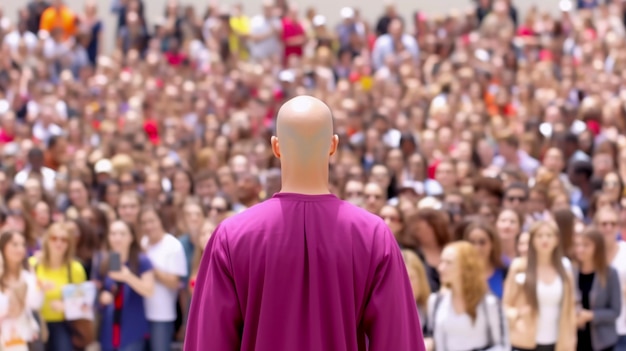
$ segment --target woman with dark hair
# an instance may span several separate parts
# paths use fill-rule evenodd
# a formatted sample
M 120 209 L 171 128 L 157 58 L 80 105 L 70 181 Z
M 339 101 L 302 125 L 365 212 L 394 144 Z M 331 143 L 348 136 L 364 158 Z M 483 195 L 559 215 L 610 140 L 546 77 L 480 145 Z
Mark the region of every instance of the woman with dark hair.
M 87 275 L 87 279 L 91 279 L 93 275 L 93 261 L 99 250 L 103 249 L 104 241 L 100 240 L 98 237 L 95 229 L 85 221 L 81 219 L 77 219 L 75 220 L 71 220 L 66 223 L 67 229 L 70 235 L 74 237 L 76 259 L 81 263 Z
M 424 262 L 432 291 L 438 291 L 440 287 L 439 275 L 436 268 L 439 264 L 442 250 L 451 241 L 451 235 L 449 231 L 449 222 L 448 217 L 444 212 L 429 208 L 427 209 L 420 209 L 407 220 L 407 228 L 405 232 L 405 238 L 407 246 L 417 253 Z
M 466 228 L 464 235 L 464 239 L 472 244 L 476 249 L 485 262 L 484 266 L 488 284 L 492 293 L 501 299 L 503 294 L 504 282 L 508 272 L 508 267 L 503 260 L 501 247 L 499 237 L 492 226 L 484 222 L 474 222 Z
M 143 351 L 146 343 L 146 336 L 150 331 L 149 323 L 146 317 L 144 306 L 144 299 L 153 295 L 155 282 L 154 272 L 150 260 L 141 251 L 140 243 L 132 226 L 121 221 L 116 221 L 111 224 L 107 238 L 107 248 L 118 255 L 122 268 L 118 271 L 110 271 L 111 256 L 105 257 L 101 263 L 98 271 L 99 279 L 102 284 L 102 290 L 99 295 L 98 300 L 101 307 L 100 342 L 103 351 Z
M 589 229 L 576 236 L 575 253 L 579 271 L 574 275 L 579 303 L 577 314 L 578 336 L 577 351 L 612 351 L 618 340 L 615 324 L 621 310 L 621 289 L 618 272 L 609 265 L 603 234 L 595 229 Z

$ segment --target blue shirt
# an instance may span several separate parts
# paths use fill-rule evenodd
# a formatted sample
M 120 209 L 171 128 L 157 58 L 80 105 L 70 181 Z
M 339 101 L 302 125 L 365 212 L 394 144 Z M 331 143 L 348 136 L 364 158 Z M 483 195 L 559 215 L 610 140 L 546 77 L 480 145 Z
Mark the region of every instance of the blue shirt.
M 496 296 L 500 299 L 502 299 L 504 282 L 506 277 L 506 269 L 502 268 L 499 268 L 494 270 L 493 274 L 491 276 L 488 280 L 488 284 L 491 291 Z
M 117 283 L 108 277 L 103 279 L 103 290 L 112 292 L 116 284 L 119 289 L 123 289 L 123 305 L 121 311 L 121 325 L 120 350 L 126 346 L 145 339 L 150 330 L 149 323 L 145 314 L 143 297 L 136 292 L 126 284 Z M 115 302 L 106 306 L 101 307 L 100 343 L 103 351 L 111 351 L 116 349 L 113 346 L 113 331 L 115 307 Z M 146 272 L 150 271 L 154 268 L 146 255 L 140 253 L 139 262 L 139 276 Z
M 187 268 L 188 275 L 185 277 L 183 277 L 185 285 L 188 281 L 192 271 L 191 267 L 195 248 L 194 244 L 191 242 L 190 234 L 185 234 L 178 238 L 183 247 L 185 253 L 187 264 Z

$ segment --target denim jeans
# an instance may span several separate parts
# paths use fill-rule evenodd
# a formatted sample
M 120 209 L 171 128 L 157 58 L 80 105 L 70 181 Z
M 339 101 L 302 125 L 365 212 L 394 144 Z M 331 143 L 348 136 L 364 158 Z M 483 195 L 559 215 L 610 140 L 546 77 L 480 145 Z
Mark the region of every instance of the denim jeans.
M 128 345 L 124 347 L 118 349 L 117 351 L 145 351 L 146 349 L 146 342 L 143 340 L 141 340 L 134 343 Z
M 626 335 L 620 335 L 617 343 L 615 346 L 614 351 L 626 351 Z
M 170 351 L 173 338 L 174 330 L 174 321 L 170 322 L 150 322 L 150 330 L 149 351 Z
M 49 333 L 49 336 L 45 346 L 46 351 L 50 351 L 67 350 L 69 351 L 74 350 L 71 340 L 71 331 L 68 324 L 65 322 L 48 322 L 47 325 Z

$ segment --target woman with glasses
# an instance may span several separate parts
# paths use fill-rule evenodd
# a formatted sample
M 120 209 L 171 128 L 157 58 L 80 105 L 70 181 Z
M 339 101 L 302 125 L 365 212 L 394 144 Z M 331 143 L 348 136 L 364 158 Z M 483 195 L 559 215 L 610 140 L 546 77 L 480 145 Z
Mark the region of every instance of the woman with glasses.
M 499 238 L 494 229 L 486 223 L 482 222 L 474 222 L 467 227 L 464 233 L 464 239 L 473 245 L 484 260 L 485 270 L 488 284 L 491 292 L 499 298 L 502 298 L 504 282 L 508 271 L 507 265 L 503 262 L 501 248 Z
M 589 229 L 577 235 L 575 241 L 575 254 L 578 265 L 578 270 L 575 274 L 577 293 L 579 302 L 577 308 L 578 342 L 577 351 L 613 351 L 619 337 L 616 332 L 615 323 L 621 311 L 621 288 L 617 271 L 609 265 L 606 256 L 605 242 L 602 233 L 595 229 Z
M 44 294 L 44 299 L 41 311 L 42 318 L 47 324 L 49 332 L 49 337 L 46 343 L 46 350 L 50 351 L 63 350 L 75 350 L 72 344 L 72 336 L 69 323 L 65 319 L 63 298 L 62 293 L 63 287 L 69 284 L 79 284 L 86 281 L 86 273 L 81 263 L 76 260 L 74 255 L 75 247 L 74 237 L 64 223 L 54 223 L 44 235 L 41 255 L 39 259 L 32 257 L 30 261 Z
M 615 350 L 620 351 L 626 350 L 626 314 L 624 288 L 626 285 L 626 242 L 622 241 L 618 241 L 618 234 L 619 230 L 618 223 L 618 214 L 616 210 L 611 207 L 604 207 L 599 209 L 594 218 L 594 224 L 603 235 L 606 251 L 606 256 L 611 267 L 615 268 L 618 272 L 622 288 L 622 306 L 620 314 L 616 322 L 616 328 L 619 338 Z

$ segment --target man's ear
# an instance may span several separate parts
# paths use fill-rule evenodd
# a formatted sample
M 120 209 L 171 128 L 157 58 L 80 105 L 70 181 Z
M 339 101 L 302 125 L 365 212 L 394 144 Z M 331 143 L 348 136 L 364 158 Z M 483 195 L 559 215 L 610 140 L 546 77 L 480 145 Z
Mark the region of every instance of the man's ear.
M 333 156 L 336 152 L 338 148 L 339 140 L 339 139 L 338 135 L 334 134 L 331 141 L 330 156 Z
M 281 157 L 280 151 L 278 138 L 276 136 L 272 136 L 270 141 L 271 143 L 271 148 L 273 153 L 276 158 L 280 159 Z

